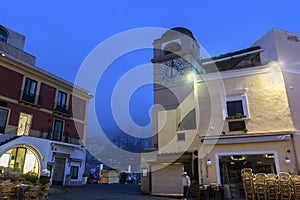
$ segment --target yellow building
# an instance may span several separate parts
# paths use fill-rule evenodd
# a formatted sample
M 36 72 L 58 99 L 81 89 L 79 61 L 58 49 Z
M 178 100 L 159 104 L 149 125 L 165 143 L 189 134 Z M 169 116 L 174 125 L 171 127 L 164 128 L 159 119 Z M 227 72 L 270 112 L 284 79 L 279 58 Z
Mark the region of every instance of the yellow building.
M 152 60 L 154 68 L 154 94 L 155 106 L 153 110 L 153 149 L 144 152 L 142 159 L 142 165 L 141 190 L 152 194 L 171 195 L 182 195 L 181 173 L 186 170 L 196 185 L 208 185 L 212 183 L 217 183 L 224 186 L 224 193 L 226 197 L 241 198 L 242 193 L 240 189 L 242 182 L 240 173 L 241 169 L 251 167 L 254 172 L 275 173 L 283 172 L 299 173 L 299 153 L 297 147 L 299 140 L 299 116 L 297 101 L 300 94 L 296 86 L 300 82 L 299 75 L 299 55 L 292 55 L 300 51 L 299 35 L 273 29 L 255 43 L 249 48 L 211 58 L 202 58 L 206 55 L 200 55 L 200 47 L 190 31 L 184 28 L 175 28 L 168 31 L 160 38 L 154 41 L 154 56 Z

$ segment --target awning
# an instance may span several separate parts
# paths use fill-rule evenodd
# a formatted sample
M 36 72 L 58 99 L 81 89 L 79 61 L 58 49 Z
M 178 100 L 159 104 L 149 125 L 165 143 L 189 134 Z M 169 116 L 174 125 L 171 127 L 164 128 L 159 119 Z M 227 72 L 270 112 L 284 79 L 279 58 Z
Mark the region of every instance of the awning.
M 278 141 L 282 141 L 291 140 L 291 135 L 289 134 L 285 134 L 267 135 L 261 135 L 257 134 L 257 135 L 250 136 L 252 135 L 243 136 L 237 137 L 239 136 L 231 137 L 227 137 L 221 138 L 223 137 L 217 138 L 203 138 L 203 144 L 211 145 L 216 144 L 231 144 L 248 143 L 267 142 Z

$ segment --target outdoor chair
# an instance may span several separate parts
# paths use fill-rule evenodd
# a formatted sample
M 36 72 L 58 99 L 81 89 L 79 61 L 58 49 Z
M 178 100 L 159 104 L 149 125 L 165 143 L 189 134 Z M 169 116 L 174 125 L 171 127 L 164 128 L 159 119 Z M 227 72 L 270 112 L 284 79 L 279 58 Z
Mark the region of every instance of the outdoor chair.
M 300 200 L 300 175 L 291 175 L 291 181 L 292 191 L 292 195 L 295 200 Z
M 39 193 L 39 198 L 43 200 L 48 200 L 48 195 L 50 188 L 50 183 L 48 183 L 46 184 L 41 186 L 41 189 Z
M 268 200 L 278 200 L 278 176 L 275 174 L 267 174 L 266 177 L 267 188 Z
M 279 191 L 280 195 L 279 195 L 281 200 L 291 200 L 292 195 L 291 180 L 290 175 L 288 173 L 284 172 L 280 172 L 278 175 L 278 183 Z
M 252 169 L 250 168 L 246 168 L 242 170 L 241 169 L 241 174 L 243 182 L 244 191 L 246 199 L 247 200 L 254 200 L 255 198 L 254 186 L 253 179 L 254 178 L 253 176 Z
M 262 173 L 257 173 L 256 175 L 255 173 L 254 179 L 254 183 L 255 191 L 257 199 L 258 200 L 263 200 L 267 199 L 267 189 L 266 178 L 266 174 Z

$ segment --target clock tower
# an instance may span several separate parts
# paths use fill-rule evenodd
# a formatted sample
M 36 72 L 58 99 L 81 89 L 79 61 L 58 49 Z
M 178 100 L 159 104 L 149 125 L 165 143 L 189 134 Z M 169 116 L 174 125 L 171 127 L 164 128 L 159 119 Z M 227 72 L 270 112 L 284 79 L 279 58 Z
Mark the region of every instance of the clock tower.
M 155 40 L 153 44 L 154 46 L 154 55 L 152 59 L 153 66 L 154 90 L 154 104 L 159 106 L 155 106 L 153 110 L 153 122 L 152 120 L 153 128 L 153 147 L 157 147 L 157 140 L 158 124 L 157 117 L 155 117 L 162 108 L 162 107 L 166 110 L 176 109 L 185 98 L 193 92 L 193 81 L 189 80 L 188 76 L 192 73 L 202 73 L 202 69 L 200 65 L 200 47 L 190 30 L 182 27 L 176 27 L 165 32 L 160 38 Z

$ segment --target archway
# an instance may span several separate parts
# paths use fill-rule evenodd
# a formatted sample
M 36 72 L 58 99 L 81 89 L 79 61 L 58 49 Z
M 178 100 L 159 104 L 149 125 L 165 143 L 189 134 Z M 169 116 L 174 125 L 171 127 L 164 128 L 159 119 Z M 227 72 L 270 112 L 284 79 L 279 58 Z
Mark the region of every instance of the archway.
M 35 151 L 36 150 L 25 145 L 21 145 L 19 146 L 15 146 L 11 148 L 2 154 L 0 158 L 0 173 L 9 174 L 22 174 L 39 175 L 40 169 L 40 158 L 39 154 Z

